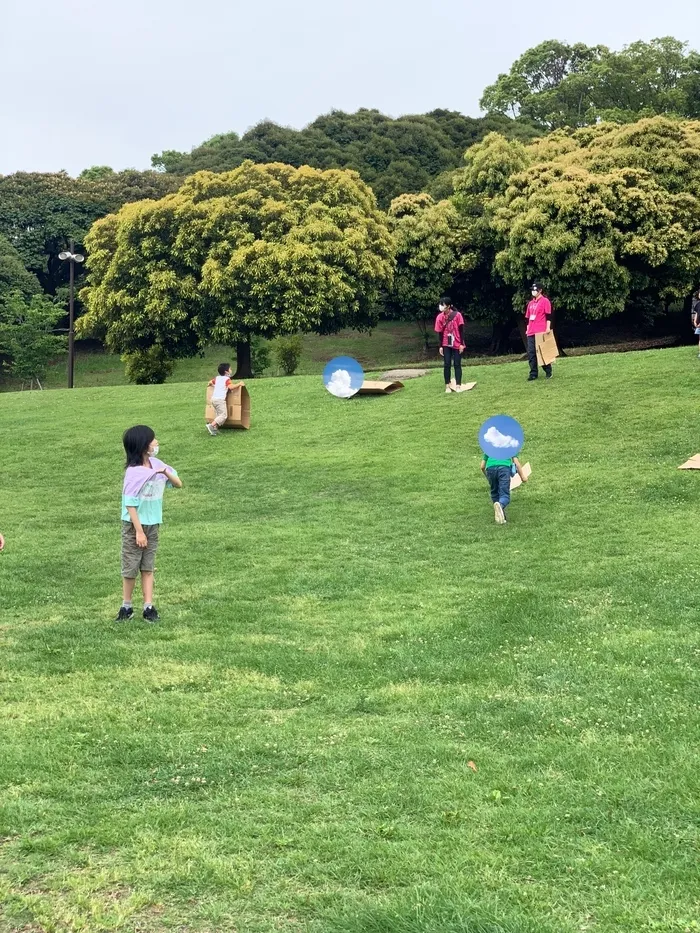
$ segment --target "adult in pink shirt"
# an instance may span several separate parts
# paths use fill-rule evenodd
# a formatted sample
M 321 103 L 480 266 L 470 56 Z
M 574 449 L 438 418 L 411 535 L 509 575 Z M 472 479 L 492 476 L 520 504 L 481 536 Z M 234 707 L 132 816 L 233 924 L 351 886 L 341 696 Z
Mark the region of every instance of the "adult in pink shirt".
M 442 297 L 439 304 L 439 313 L 436 319 L 434 329 L 440 335 L 439 339 L 440 343 L 439 352 L 444 361 L 444 375 L 446 390 L 446 394 L 465 391 L 461 385 L 462 377 L 461 355 L 465 348 L 464 325 L 464 320 L 460 312 L 454 308 L 449 297 Z M 454 368 L 454 378 L 451 378 L 452 365 Z
M 530 371 L 528 381 L 536 380 L 538 376 L 538 364 L 536 348 L 536 335 L 551 331 L 551 316 L 552 310 L 550 300 L 543 295 L 541 286 L 535 282 L 531 287 L 532 297 L 527 306 L 525 314 L 527 322 L 527 348 Z M 543 366 L 546 379 L 552 378 L 552 366 L 550 364 Z

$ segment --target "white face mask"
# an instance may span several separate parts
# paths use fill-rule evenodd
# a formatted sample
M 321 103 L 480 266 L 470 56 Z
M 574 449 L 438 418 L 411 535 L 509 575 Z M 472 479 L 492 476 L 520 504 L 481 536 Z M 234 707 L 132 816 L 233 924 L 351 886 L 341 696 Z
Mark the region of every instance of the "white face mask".
M 439 309 L 442 313 L 443 312 L 446 310 L 447 306 L 445 304 L 441 304 L 439 305 Z
M 152 448 L 150 448 L 148 452 L 149 456 L 157 456 L 159 452 L 159 445 L 155 444 Z
M 539 294 L 540 293 L 536 290 L 532 290 L 531 293 L 533 297 L 537 297 Z

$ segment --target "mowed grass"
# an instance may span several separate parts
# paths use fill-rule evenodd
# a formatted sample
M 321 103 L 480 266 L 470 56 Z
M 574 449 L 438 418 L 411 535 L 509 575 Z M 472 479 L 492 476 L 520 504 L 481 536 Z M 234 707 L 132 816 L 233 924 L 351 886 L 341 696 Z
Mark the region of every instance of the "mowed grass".
M 374 933 L 682 933 L 699 930 L 698 664 L 699 656 L 698 474 L 675 469 L 700 448 L 698 364 L 692 349 L 560 360 L 552 382 L 525 383 L 525 364 L 478 368 L 475 391 L 446 398 L 438 372 L 410 382 L 395 396 L 341 401 L 326 394 L 318 377 L 253 381 L 251 431 L 210 438 L 204 430 L 202 384 L 3 394 L 0 525 L 8 544 L 0 560 L 0 932 L 115 931 Z M 156 428 L 163 458 L 178 468 L 186 488 L 168 493 L 156 576 L 160 625 L 112 623 L 119 604 L 119 501 L 122 471 L 121 432 L 138 421 Z M 524 425 L 532 481 L 514 494 L 507 527 L 495 526 L 475 437 L 484 418 L 507 411 Z
M 347 329 L 335 335 L 323 337 L 312 334 L 303 335 L 303 350 L 296 375 L 321 374 L 327 361 L 334 356 L 346 355 L 355 357 L 367 369 L 388 369 L 406 365 L 441 366 L 436 348 L 426 355 L 423 336 L 415 323 L 398 322 L 381 322 L 371 331 L 362 333 Z M 87 350 L 79 344 L 76 357 L 74 382 L 77 388 L 123 385 L 127 384 L 124 364 L 118 354 Z M 171 382 L 189 382 L 207 380 L 215 376 L 217 365 L 223 361 L 231 361 L 235 365 L 235 351 L 229 347 L 213 346 L 206 349 L 202 356 L 176 362 Z M 45 388 L 64 388 L 67 383 L 66 361 L 63 357 L 50 366 L 43 384 Z M 470 344 L 488 342 L 489 326 L 477 323 L 469 326 Z M 261 341 L 270 348 L 270 363 L 264 374 L 268 376 L 282 375 L 274 354 L 275 341 Z M 21 386 L 19 380 L 4 377 L 0 371 L 0 391 L 17 391 Z M 431 341 L 436 345 L 436 337 L 432 334 Z

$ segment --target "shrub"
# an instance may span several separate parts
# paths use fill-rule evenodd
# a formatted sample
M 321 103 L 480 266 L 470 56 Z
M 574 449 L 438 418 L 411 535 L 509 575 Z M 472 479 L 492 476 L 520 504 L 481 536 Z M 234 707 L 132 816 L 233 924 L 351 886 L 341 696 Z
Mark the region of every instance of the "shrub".
M 253 377 L 260 377 L 270 365 L 270 358 L 271 352 L 268 342 L 262 338 L 254 335 L 251 339 L 251 366 Z
M 288 337 L 281 337 L 277 339 L 274 351 L 276 360 L 285 375 L 289 376 L 293 375 L 299 364 L 303 348 L 302 336 L 298 334 Z

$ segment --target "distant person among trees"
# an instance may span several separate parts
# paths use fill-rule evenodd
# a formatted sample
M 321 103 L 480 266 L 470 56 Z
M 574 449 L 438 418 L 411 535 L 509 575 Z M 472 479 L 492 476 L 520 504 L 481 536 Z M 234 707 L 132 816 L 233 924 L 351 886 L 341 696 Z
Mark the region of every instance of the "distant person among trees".
M 530 371 L 527 381 L 532 381 L 538 379 L 538 364 L 536 342 L 536 334 L 549 333 L 551 329 L 551 316 L 552 310 L 550 300 L 543 294 L 541 286 L 536 282 L 531 285 L 532 298 L 528 303 L 525 314 L 527 321 L 527 348 Z M 547 380 L 552 377 L 552 363 L 542 366 Z
M 446 394 L 463 391 L 461 357 L 466 345 L 464 334 L 464 319 L 460 312 L 453 306 L 450 297 L 442 297 L 439 304 L 439 313 L 435 322 L 435 332 L 440 335 L 440 343 L 439 354 L 443 357 Z M 454 377 L 451 377 L 452 366 L 454 366 Z
M 699 337 L 698 351 L 698 358 L 700 358 L 700 287 L 694 293 L 692 299 L 692 305 L 691 316 L 695 335 Z

